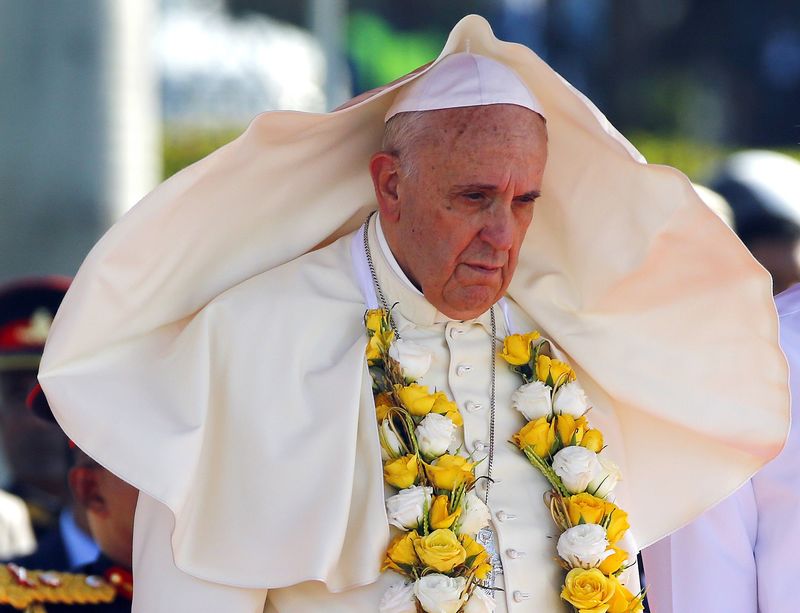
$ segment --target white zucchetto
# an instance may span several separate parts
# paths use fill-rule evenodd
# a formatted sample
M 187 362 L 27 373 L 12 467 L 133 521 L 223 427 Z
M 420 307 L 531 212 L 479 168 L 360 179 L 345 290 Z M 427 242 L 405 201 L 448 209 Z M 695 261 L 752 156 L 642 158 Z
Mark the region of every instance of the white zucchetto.
M 488 57 L 464 52 L 447 56 L 406 87 L 400 91 L 384 117 L 387 122 L 398 113 L 424 111 L 496 104 L 512 104 L 527 108 L 544 117 L 542 106 L 538 100 L 512 69 Z

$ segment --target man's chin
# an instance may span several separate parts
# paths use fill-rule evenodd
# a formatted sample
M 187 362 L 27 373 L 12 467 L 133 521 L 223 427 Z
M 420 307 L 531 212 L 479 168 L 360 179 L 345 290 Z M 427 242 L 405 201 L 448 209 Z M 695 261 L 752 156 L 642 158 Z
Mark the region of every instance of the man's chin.
M 502 297 L 503 292 L 494 287 L 480 285 L 465 288 L 452 297 L 446 296 L 441 304 L 435 304 L 432 300 L 431 302 L 440 312 L 451 319 L 462 320 L 475 319 L 483 314 Z

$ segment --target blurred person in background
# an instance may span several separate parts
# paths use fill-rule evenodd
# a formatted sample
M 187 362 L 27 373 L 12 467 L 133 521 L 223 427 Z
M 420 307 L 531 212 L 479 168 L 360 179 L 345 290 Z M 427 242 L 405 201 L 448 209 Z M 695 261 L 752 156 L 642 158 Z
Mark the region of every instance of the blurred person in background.
M 781 328 L 781 344 L 789 362 L 793 404 L 793 425 L 784 448 L 779 455 L 735 492 L 691 523 L 642 551 L 648 588 L 648 599 L 651 613 L 694 613 L 698 611 L 728 613 L 793 613 L 797 611 L 794 565 L 800 545 L 800 430 L 797 426 L 800 417 L 800 285 L 795 285 L 775 297 Z
M 93 538 L 88 511 L 91 498 L 85 495 L 85 488 L 79 488 L 77 479 L 85 475 L 80 468 L 91 461 L 71 444 L 68 455 L 68 478 L 70 494 L 67 502 L 59 513 L 56 523 L 39 537 L 34 551 L 30 554 L 16 557 L 9 561 L 23 567 L 65 571 L 79 567 L 94 561 L 100 552 Z M 28 407 L 39 405 L 36 412 L 42 423 L 49 431 L 52 426 L 57 426 L 43 399 L 37 384 L 26 400 Z
M 735 229 L 742 240 L 757 260 L 769 271 L 773 278 L 773 293 L 777 294 L 800 281 L 800 163 L 789 156 L 775 152 L 754 150 L 734 154 L 725 162 L 710 186 L 729 202 L 734 214 Z
M 135 489 L 99 465 L 74 445 L 70 444 L 72 463 L 69 473 L 69 486 L 75 500 L 75 507 L 83 510 L 92 536 L 97 542 L 92 557 L 64 569 L 54 569 L 40 556 L 32 556 L 14 561 L 6 566 L 6 572 L 0 572 L 0 604 L 0 611 L 10 611 L 16 598 L 16 608 L 22 608 L 26 601 L 39 599 L 46 602 L 46 613 L 79 613 L 83 611 L 98 613 L 130 613 L 133 593 L 132 560 L 134 515 L 138 494 Z M 32 415 L 49 425 L 57 426 L 41 388 L 37 384 L 28 397 L 27 403 Z M 70 572 L 51 572 L 55 570 L 67 570 Z
M 69 279 L 58 277 L 42 277 L 16 280 L 0 287 L 0 438 L 6 463 L 10 472 L 10 478 L 4 489 L 24 500 L 26 506 L 25 519 L 16 530 L 18 536 L 6 541 L 9 547 L 0 550 L 0 560 L 30 553 L 36 547 L 28 526 L 31 522 L 38 537 L 57 526 L 60 511 L 69 500 L 66 478 L 68 461 L 66 439 L 60 429 L 33 417 L 25 406 L 26 397 L 34 384 L 43 349 L 52 320 L 69 284 Z

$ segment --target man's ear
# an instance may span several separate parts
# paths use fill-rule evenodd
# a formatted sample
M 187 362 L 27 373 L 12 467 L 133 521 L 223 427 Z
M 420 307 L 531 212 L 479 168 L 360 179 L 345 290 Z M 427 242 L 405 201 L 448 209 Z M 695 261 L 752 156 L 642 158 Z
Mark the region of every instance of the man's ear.
M 104 516 L 108 514 L 108 509 L 107 504 L 101 490 L 99 479 L 98 468 L 83 466 L 77 466 L 70 469 L 68 476 L 69 485 L 76 500 L 82 506 L 89 512 L 97 515 Z
M 370 161 L 370 171 L 382 219 L 391 222 L 398 221 L 400 214 L 400 203 L 398 195 L 399 169 L 399 160 L 396 155 L 382 151 L 374 154 Z

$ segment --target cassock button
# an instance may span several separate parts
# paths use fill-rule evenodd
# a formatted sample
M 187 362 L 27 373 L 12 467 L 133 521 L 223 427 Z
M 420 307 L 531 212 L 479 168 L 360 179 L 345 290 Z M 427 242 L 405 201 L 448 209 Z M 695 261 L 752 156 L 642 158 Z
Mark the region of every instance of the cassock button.
M 465 402 L 465 409 L 469 412 L 473 413 L 478 411 L 482 409 L 483 405 L 470 400 Z
M 474 451 L 483 452 L 487 447 L 486 443 L 480 440 L 475 440 L 473 443 L 473 447 Z
M 500 509 L 496 514 L 497 519 L 502 522 L 514 520 L 517 516 L 513 514 L 508 513 Z
M 519 550 L 513 549 L 508 549 L 507 548 L 506 553 L 510 559 L 516 559 L 526 556 L 525 552 Z
M 513 592 L 513 597 L 514 601 L 519 603 L 531 598 L 531 594 L 517 590 Z
M 460 377 L 465 375 L 472 371 L 472 366 L 467 364 L 461 364 L 457 366 L 456 371 L 456 375 Z
M 465 332 L 464 331 L 463 329 L 458 327 L 452 327 L 449 332 L 450 337 L 451 339 L 455 339 Z

